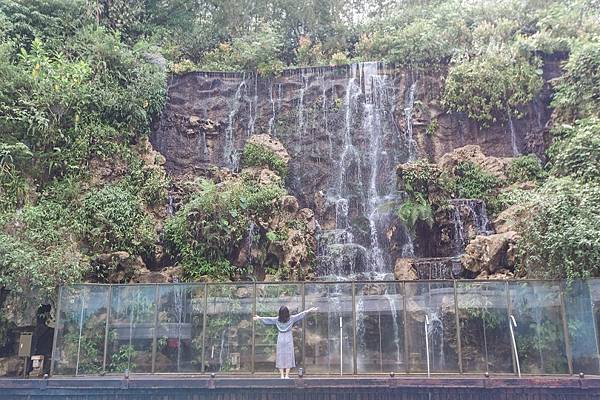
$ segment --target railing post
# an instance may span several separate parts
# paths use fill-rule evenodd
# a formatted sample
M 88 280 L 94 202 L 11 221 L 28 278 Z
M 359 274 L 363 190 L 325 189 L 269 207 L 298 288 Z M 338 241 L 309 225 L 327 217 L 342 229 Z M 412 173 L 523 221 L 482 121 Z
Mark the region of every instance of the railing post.
M 253 295 L 252 318 L 252 340 L 251 347 L 252 345 L 251 366 L 251 373 L 254 374 L 255 372 L 255 362 L 256 348 L 255 333 L 256 335 L 254 317 L 257 313 L 257 286 L 255 281 L 253 284 Z
M 458 306 L 456 280 L 453 281 L 454 297 L 455 316 L 456 330 L 457 341 L 458 361 L 459 373 L 462 374 L 463 372 L 462 354 L 460 321 L 459 316 L 459 308 Z
M 302 321 L 302 345 L 301 343 L 302 349 L 301 347 L 302 360 L 301 364 L 305 371 L 306 371 L 306 364 L 305 360 L 306 360 L 305 356 L 306 352 L 305 353 L 306 339 L 306 319 L 308 318 L 303 318 Z M 301 287 L 301 306 L 303 311 L 306 310 L 305 293 L 305 284 L 306 283 L 302 282 Z
M 56 362 L 57 354 L 57 341 L 60 321 L 60 317 L 62 298 L 63 286 L 58 287 L 58 294 L 56 310 L 55 326 L 53 338 L 52 352 L 50 370 L 50 376 L 53 376 Z
M 77 354 L 75 372 L 75 376 L 78 376 L 79 370 L 79 364 L 81 345 L 81 337 L 83 329 L 83 318 L 84 314 L 85 296 L 80 293 L 80 297 L 79 295 L 81 306 L 80 317 L 79 326 L 78 341 Z
M 159 285 L 155 283 L 155 300 L 154 304 L 155 304 L 154 327 L 153 333 L 152 352 L 152 358 L 151 373 L 155 373 L 156 360 L 157 348 L 157 342 L 158 320 L 158 310 L 160 298 L 159 295 Z M 172 288 L 175 289 L 175 287 Z
M 357 336 L 356 332 L 357 320 L 356 303 L 355 282 L 352 282 L 351 288 L 352 292 L 352 318 L 353 340 L 353 374 L 356 375 L 357 373 Z M 340 343 L 340 347 L 342 347 L 342 343 Z
M 507 320 L 509 324 L 509 331 L 511 343 L 510 345 L 511 349 L 511 354 L 513 369 L 514 374 L 520 374 L 520 365 L 517 371 L 517 365 L 518 361 L 515 356 L 514 347 L 512 337 L 513 333 L 511 316 L 512 316 L 512 309 L 510 293 L 509 286 L 509 282 L 505 282 L 505 287 L 507 306 Z
M 594 309 L 594 302 L 592 296 L 592 290 L 589 284 L 589 281 L 586 281 L 587 291 L 589 295 L 590 306 L 592 322 L 594 334 L 594 342 L 596 345 L 596 354 L 598 366 L 598 370 L 600 373 L 600 346 L 597 327 L 597 323 L 595 314 Z
M 566 316 L 566 311 L 564 295 L 563 289 L 563 285 L 559 284 L 560 307 L 561 313 L 562 324 L 564 339 L 565 351 L 566 353 L 569 372 L 570 375 L 574 375 L 573 374 L 572 349 L 568 330 L 568 326 Z
M 403 303 L 403 316 L 404 324 L 403 322 L 404 338 L 404 351 L 405 367 L 405 371 L 407 374 L 410 373 L 410 367 L 409 346 L 408 325 L 407 313 L 406 290 L 406 283 L 404 280 L 402 283 L 402 289 L 403 297 L 402 295 Z
M 108 297 L 106 317 L 105 328 L 104 343 L 103 360 L 103 364 L 102 369 L 103 373 L 106 373 L 107 353 L 108 346 L 109 326 L 109 322 L 111 317 L 112 301 L 112 285 L 109 285 L 108 290 Z
M 203 316 L 202 342 L 201 359 L 201 373 L 205 373 L 205 352 L 206 340 L 205 342 L 206 336 L 207 317 L 208 299 L 208 283 L 204 283 Z

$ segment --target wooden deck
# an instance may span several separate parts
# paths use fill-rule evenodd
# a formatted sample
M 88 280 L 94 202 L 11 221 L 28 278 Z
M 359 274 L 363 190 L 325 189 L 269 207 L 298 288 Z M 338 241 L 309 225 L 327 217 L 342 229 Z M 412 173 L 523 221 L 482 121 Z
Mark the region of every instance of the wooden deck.
M 28 379 L 0 379 L 0 399 L 23 400 L 28 399 L 103 400 L 115 399 L 127 400 L 314 400 L 480 400 L 600 400 L 600 377 L 527 377 L 519 379 L 512 377 L 433 377 L 428 379 L 423 377 L 316 377 L 294 378 L 285 380 L 263 377 L 217 377 L 213 378 L 176 375 L 136 376 L 126 379 L 115 377 Z

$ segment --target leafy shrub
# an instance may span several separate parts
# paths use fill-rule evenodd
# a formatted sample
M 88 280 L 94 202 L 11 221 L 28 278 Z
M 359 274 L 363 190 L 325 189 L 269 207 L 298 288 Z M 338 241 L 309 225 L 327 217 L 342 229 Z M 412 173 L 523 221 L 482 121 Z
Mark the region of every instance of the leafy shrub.
M 567 63 L 564 65 L 565 73 L 560 79 L 556 87 L 556 93 L 552 102 L 552 106 L 556 108 L 559 116 L 563 120 L 567 120 L 592 116 L 600 116 L 600 42 L 585 42 L 575 45 Z
M 519 157 L 513 160 L 509 166 L 507 174 L 510 181 L 513 182 L 538 181 L 547 176 L 538 157 L 534 155 L 527 155 L 525 156 Z
M 585 182 L 592 183 L 600 183 L 600 119 L 594 118 L 579 121 L 573 126 L 565 126 L 554 131 L 555 135 L 555 141 L 550 150 L 552 170 L 550 171 L 557 176 L 570 176 L 575 179 Z
M 522 238 L 519 244 L 519 256 L 521 268 L 531 277 L 558 278 L 576 279 L 597 276 L 600 271 L 600 204 L 600 186 L 584 184 L 570 178 L 549 179 L 533 200 L 531 206 L 532 214 L 530 218 L 523 219 Z
M 250 33 L 243 37 L 236 37 L 229 43 L 222 43 L 206 54 L 203 58 L 201 68 L 206 70 L 217 71 L 256 71 L 262 75 L 271 76 L 280 74 L 283 69 L 284 65 L 278 58 L 282 45 L 281 38 L 279 32 L 269 25 L 264 24 L 256 31 Z
M 246 167 L 258 166 L 256 167 L 267 167 L 282 177 L 286 176 L 288 167 L 285 161 L 272 151 L 264 146 L 253 143 L 247 143 L 244 148 L 243 157 L 243 165 Z
M 171 218 L 165 224 L 165 235 L 170 251 L 179 258 L 189 279 L 207 275 L 219 279 L 231 278 L 233 268 L 228 261 L 243 238 L 251 221 L 258 218 L 266 218 L 278 209 L 278 199 L 286 192 L 278 185 L 258 185 L 251 181 L 240 180 L 218 185 L 206 180 L 201 180 L 199 191 Z
M 460 198 L 475 199 L 487 199 L 502 183 L 498 178 L 471 162 L 466 161 L 460 163 L 457 167 L 455 173 L 457 177 L 456 184 L 457 193 Z
M 100 252 L 126 251 L 132 254 L 138 254 L 156 241 L 156 235 L 153 224 L 144 211 L 142 201 L 125 188 L 118 185 L 109 185 L 97 191 L 90 192 L 83 198 L 80 219 L 84 228 L 84 237 L 92 250 Z
M 542 87 L 543 81 L 541 76 L 542 72 L 537 59 L 531 61 L 515 54 L 507 47 L 492 48 L 480 55 L 469 59 L 462 59 L 454 62 L 449 71 L 446 79 L 443 97 L 443 103 L 450 111 L 463 112 L 470 118 L 479 122 L 485 126 L 493 122 L 506 119 L 508 115 L 518 115 L 520 107 L 532 101 L 534 97 Z

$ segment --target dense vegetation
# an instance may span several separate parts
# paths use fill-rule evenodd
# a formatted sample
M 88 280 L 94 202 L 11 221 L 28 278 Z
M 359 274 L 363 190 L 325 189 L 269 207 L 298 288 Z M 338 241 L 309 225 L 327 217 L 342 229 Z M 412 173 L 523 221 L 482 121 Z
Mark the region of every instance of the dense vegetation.
M 514 162 L 508 182 L 498 182 L 472 165 L 461 165 L 454 177 L 443 177 L 442 189 L 460 196 L 485 198 L 498 211 L 516 201 L 496 196 L 501 185 L 528 180 L 538 181 L 538 188 L 530 195 L 532 215 L 524 223 L 520 253 L 522 270 L 538 276 L 585 276 L 599 273 L 600 259 L 600 169 L 600 4 L 595 0 L 403 1 L 174 0 L 3 0 L 0 4 L 0 297 L 7 291 L 38 303 L 48 302 L 58 284 L 79 281 L 89 274 L 91 262 L 101 253 L 120 251 L 146 258 L 159 238 L 166 201 L 167 178 L 147 155 L 144 144 L 152 120 L 165 104 L 167 75 L 198 69 L 225 70 L 252 70 L 265 75 L 279 74 L 284 67 L 378 59 L 403 66 L 448 69 L 441 103 L 449 111 L 457 111 L 484 125 L 521 115 L 522 107 L 542 89 L 542 64 L 545 57 L 566 57 L 564 74 L 555 84 L 554 145 L 548 150 L 549 162 L 543 169 L 538 159 L 524 158 Z M 283 189 L 277 185 L 261 187 L 242 181 L 223 190 L 203 181 L 177 215 L 166 223 L 165 237 L 190 279 L 206 275 L 225 279 L 235 274 L 227 257 L 254 212 L 266 212 Z M 399 213 L 406 222 L 432 221 L 431 194 L 422 185 L 409 191 L 412 200 Z M 248 147 L 242 161 L 248 165 L 266 165 L 284 177 L 287 169 L 272 154 Z M 186 235 L 191 231 L 203 233 L 204 241 Z M 188 215 L 204 216 L 204 222 L 190 221 Z

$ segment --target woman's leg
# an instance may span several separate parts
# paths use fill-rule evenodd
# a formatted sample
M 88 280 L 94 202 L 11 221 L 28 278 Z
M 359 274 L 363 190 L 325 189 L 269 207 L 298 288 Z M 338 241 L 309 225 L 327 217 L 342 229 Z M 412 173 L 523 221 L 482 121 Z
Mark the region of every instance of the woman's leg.
M 279 370 L 280 372 L 281 378 L 282 380 L 285 376 L 285 369 L 280 368 Z
M 289 378 L 290 368 L 286 368 L 288 369 L 285 369 L 285 377 L 288 378 Z

